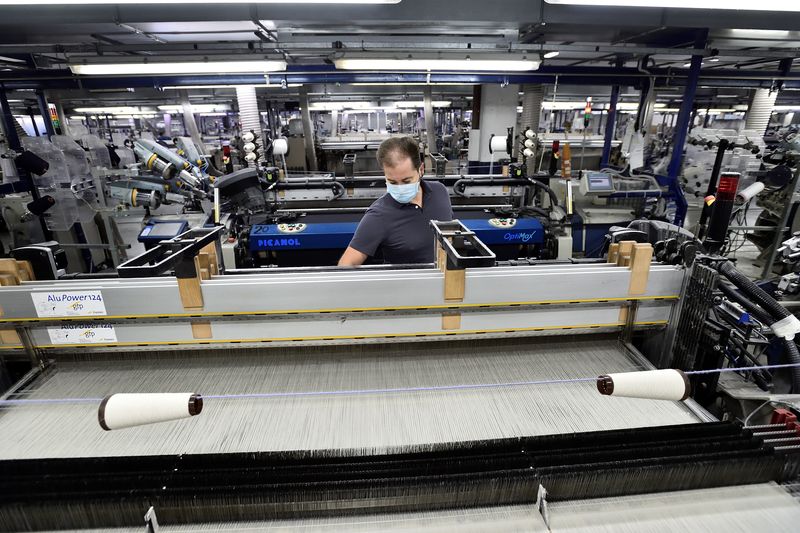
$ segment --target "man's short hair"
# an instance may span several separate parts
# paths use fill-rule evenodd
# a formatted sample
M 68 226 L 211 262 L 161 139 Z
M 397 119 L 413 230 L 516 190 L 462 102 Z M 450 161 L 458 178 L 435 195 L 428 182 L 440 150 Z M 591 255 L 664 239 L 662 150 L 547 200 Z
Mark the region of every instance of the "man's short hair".
M 382 142 L 377 152 L 377 159 L 381 166 L 388 166 L 392 167 L 397 166 L 400 162 L 406 158 L 410 158 L 414 168 L 419 168 L 422 162 L 419 145 L 415 139 L 409 136 L 404 136 L 400 137 L 390 137 Z

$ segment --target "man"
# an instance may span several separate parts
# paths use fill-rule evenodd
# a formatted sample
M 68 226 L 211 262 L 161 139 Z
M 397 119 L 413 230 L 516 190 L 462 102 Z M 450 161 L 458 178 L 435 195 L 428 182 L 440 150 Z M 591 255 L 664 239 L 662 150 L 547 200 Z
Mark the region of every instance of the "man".
M 381 250 L 384 262 L 392 264 L 429 263 L 434 262 L 434 235 L 430 224 L 431 220 L 448 221 L 454 219 L 447 189 L 441 183 L 423 181 L 424 168 L 418 145 L 414 139 L 406 136 L 390 138 L 382 142 L 377 153 L 377 159 L 382 166 L 386 178 L 387 192 L 373 203 L 364 215 L 348 247 L 339 261 L 339 266 L 358 266 Z

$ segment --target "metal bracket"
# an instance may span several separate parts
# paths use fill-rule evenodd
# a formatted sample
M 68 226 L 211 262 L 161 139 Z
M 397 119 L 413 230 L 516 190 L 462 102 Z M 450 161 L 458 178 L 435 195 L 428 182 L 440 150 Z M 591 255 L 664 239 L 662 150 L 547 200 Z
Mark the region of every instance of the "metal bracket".
M 536 499 L 535 504 L 537 509 L 541 515 L 544 522 L 548 529 L 550 531 L 549 515 L 549 511 L 546 498 L 547 498 L 547 490 L 540 484 L 538 487 Z
M 439 265 L 449 270 L 462 270 L 466 268 L 495 266 L 497 256 L 471 231 L 457 219 L 452 221 L 431 221 L 437 245 L 444 253 L 446 260 L 445 265 Z
M 435 174 L 436 178 L 444 178 L 446 174 L 446 170 L 447 158 L 443 155 L 439 153 L 431 153 L 430 156 L 432 160 Z
M 350 179 L 354 178 L 356 158 L 356 154 L 353 153 L 349 153 L 344 155 L 342 162 L 343 162 L 345 177 Z
M 146 252 L 119 265 L 117 271 L 121 278 L 144 277 L 153 277 L 174 269 L 178 279 L 195 277 L 199 274 L 196 269 L 194 260 L 203 247 L 215 242 L 219 245 L 219 236 L 223 229 L 222 225 L 212 228 L 194 228 L 169 240 L 161 241 L 157 246 Z
M 154 507 L 152 505 L 144 515 L 145 527 L 145 533 L 159 533 L 159 526 L 157 518 Z
M 449 222 L 431 221 L 435 236 L 435 255 L 437 266 L 444 273 L 444 301 L 449 302 L 460 302 L 464 300 L 466 289 L 466 276 L 465 269 L 471 267 L 494 266 L 496 262 L 496 255 L 457 219 Z M 443 316 L 442 329 L 458 329 L 460 325 L 460 315 L 456 318 Z

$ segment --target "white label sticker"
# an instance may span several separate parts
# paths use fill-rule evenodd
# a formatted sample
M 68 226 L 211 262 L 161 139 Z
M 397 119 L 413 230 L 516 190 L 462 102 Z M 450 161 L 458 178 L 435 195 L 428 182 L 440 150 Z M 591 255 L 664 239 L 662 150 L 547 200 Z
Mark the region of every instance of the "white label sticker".
M 53 344 L 83 344 L 106 343 L 116 343 L 117 339 L 114 327 L 110 325 L 72 324 L 66 324 L 59 327 L 51 327 L 47 328 L 50 339 Z
M 58 317 L 107 315 L 101 291 L 71 291 L 69 292 L 35 292 L 30 294 L 38 317 Z

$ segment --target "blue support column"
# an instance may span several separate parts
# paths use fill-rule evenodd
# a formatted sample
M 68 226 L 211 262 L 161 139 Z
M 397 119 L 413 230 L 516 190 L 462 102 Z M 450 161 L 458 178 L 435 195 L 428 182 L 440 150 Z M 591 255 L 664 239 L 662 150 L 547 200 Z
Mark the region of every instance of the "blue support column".
M 54 128 L 50 115 L 49 106 L 45 96 L 43 90 L 37 90 L 35 94 L 36 94 L 41 116 L 42 116 L 48 138 L 53 136 L 56 134 Z
M 610 102 L 606 120 L 606 124 L 604 138 L 604 142 L 600 167 L 603 168 L 607 167 L 609 163 L 611 149 L 611 145 L 615 131 L 615 124 L 617 107 L 620 90 L 620 85 L 613 85 L 611 91 Z
M 684 92 L 679 113 L 677 119 L 673 138 L 671 159 L 668 169 L 668 176 L 673 179 L 677 179 L 682 163 L 683 151 L 687 136 L 690 119 L 696 91 L 700 74 L 703 55 L 693 55 L 691 61 L 687 83 Z M 697 49 L 705 48 L 708 29 L 703 30 L 699 30 L 696 38 L 695 47 Z

